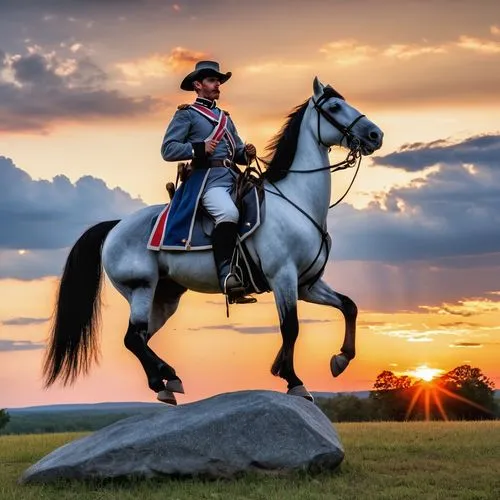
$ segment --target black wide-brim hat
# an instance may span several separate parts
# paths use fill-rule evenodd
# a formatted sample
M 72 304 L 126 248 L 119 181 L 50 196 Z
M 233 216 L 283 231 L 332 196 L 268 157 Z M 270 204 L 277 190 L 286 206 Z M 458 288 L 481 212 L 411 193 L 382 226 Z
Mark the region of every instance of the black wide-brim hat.
M 196 63 L 195 70 L 187 75 L 183 80 L 180 86 L 181 89 L 187 91 L 194 91 L 193 82 L 199 80 L 200 81 L 204 78 L 212 76 L 218 77 L 222 85 L 232 76 L 232 72 L 222 73 L 220 71 L 219 64 L 214 61 L 200 61 Z

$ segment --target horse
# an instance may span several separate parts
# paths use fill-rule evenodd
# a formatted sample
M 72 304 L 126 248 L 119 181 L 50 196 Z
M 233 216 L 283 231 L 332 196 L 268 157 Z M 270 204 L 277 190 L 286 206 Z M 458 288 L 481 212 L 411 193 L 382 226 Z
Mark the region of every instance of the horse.
M 332 246 L 326 225 L 331 193 L 331 179 L 328 152 L 332 146 L 341 146 L 361 157 L 371 154 L 382 146 L 383 134 L 380 128 L 348 103 L 343 96 L 329 85 L 323 85 L 316 76 L 313 82 L 313 95 L 291 111 L 280 131 L 270 142 L 267 168 L 262 175 L 266 201 L 265 217 L 260 226 L 246 241 L 252 260 L 258 262 L 273 294 L 278 313 L 282 343 L 271 368 L 271 373 L 287 381 L 287 393 L 314 401 L 312 396 L 294 370 L 294 348 L 299 332 L 297 300 L 330 306 L 341 311 L 345 321 L 345 333 L 340 353 L 331 357 L 330 368 L 333 377 L 339 376 L 354 358 L 357 306 L 351 298 L 334 290 L 321 278 Z M 98 356 L 97 328 L 99 323 L 101 282 L 103 268 L 113 285 L 130 305 L 129 325 L 124 338 L 125 347 L 137 357 L 145 372 L 149 388 L 157 394 L 157 400 L 176 405 L 175 393 L 184 393 L 183 384 L 175 369 L 157 355 L 147 344 L 151 338 L 177 310 L 182 295 L 188 290 L 212 294 L 220 292 L 212 250 L 151 252 L 147 247 L 152 219 L 158 216 L 164 205 L 147 206 L 122 219 L 98 223 L 84 232 L 71 249 L 60 281 L 53 324 L 45 356 L 43 371 L 46 388 L 60 378 L 64 385 L 74 383 L 79 376 L 87 373 Z

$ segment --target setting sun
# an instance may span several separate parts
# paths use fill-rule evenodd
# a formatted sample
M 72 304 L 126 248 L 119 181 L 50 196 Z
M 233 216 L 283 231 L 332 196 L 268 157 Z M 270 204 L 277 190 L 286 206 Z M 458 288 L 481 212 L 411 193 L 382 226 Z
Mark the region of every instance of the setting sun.
M 422 365 L 417 367 L 414 371 L 408 372 L 410 376 L 419 379 L 423 380 L 428 382 L 432 380 L 443 372 L 443 370 L 429 367 L 425 365 Z

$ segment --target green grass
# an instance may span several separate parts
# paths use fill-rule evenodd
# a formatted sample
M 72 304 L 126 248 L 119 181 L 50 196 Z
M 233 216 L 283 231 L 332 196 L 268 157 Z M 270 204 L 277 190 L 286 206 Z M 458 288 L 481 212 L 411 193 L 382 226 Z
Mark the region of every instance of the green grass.
M 337 472 L 312 476 L 304 473 L 295 473 L 285 477 L 250 475 L 233 480 L 206 481 L 196 480 L 159 480 L 149 481 L 67 482 L 51 485 L 18 485 L 16 481 L 25 469 L 55 448 L 85 434 L 79 433 L 0 437 L 0 500 L 23 499 L 141 499 L 239 500 L 250 499 L 274 500 L 283 499 L 444 499 L 500 499 L 500 422 L 491 422 L 429 422 L 336 424 L 346 451 L 346 458 Z

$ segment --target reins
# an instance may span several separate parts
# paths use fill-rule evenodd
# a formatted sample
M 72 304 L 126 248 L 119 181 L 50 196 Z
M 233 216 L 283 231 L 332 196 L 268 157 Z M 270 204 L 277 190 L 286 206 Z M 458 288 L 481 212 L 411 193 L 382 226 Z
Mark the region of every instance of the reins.
M 346 159 L 335 164 L 308 170 L 301 170 L 289 169 L 285 171 L 288 172 L 303 174 L 315 173 L 328 170 L 332 173 L 350 168 L 357 167 L 350 183 L 343 195 L 336 201 L 329 206 L 328 209 L 334 208 L 336 206 L 347 196 L 353 185 L 359 171 L 362 157 L 359 144 L 355 149 L 351 149 L 348 153 Z M 263 159 L 257 156 L 255 160 L 258 170 L 254 169 L 252 170 L 257 173 L 259 177 L 262 176 L 262 168 L 260 167 L 259 160 L 264 163 L 268 163 Z M 273 187 L 277 188 L 272 182 L 267 179 L 267 180 Z M 270 192 L 272 191 L 266 190 L 266 191 Z

